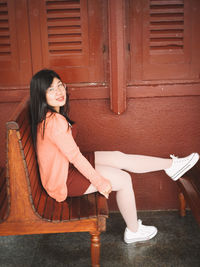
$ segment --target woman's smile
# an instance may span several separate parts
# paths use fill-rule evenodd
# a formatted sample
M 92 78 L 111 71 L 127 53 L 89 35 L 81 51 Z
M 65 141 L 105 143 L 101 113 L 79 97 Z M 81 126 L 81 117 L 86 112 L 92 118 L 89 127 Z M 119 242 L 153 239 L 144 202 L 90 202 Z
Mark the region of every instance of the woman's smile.
M 64 96 L 62 96 L 60 97 L 55 99 L 60 102 L 64 101 L 65 97 Z

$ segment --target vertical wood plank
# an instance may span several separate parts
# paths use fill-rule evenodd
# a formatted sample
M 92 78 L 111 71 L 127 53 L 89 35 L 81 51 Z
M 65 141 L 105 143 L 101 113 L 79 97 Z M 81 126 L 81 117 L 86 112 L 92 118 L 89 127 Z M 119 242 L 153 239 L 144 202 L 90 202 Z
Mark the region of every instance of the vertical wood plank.
M 109 45 L 110 79 L 110 94 L 111 108 L 116 114 L 120 114 L 124 112 L 126 108 L 126 74 L 125 51 L 125 45 L 126 47 L 125 40 L 125 4 L 123 0 L 109 0 L 108 3 L 109 30 Z
M 56 202 L 55 200 L 54 205 L 54 210 L 53 214 L 52 221 L 60 221 L 61 220 L 62 210 L 62 203 Z
M 31 191 L 33 199 L 34 199 L 37 189 L 37 188 L 40 183 L 39 179 L 37 177 L 38 175 L 37 164 L 35 160 L 35 157 L 32 157 L 32 159 L 29 164 L 28 166 L 29 178 L 30 183 L 31 187 Z
M 32 195 L 33 201 L 36 211 L 38 209 L 40 198 L 42 191 L 41 192 L 41 187 L 39 183 L 36 184 L 36 189 L 33 195 L 33 192 Z
M 66 220 L 70 220 L 70 216 L 71 204 L 71 198 L 70 201 L 66 201 L 62 202 L 62 211 L 61 220 L 66 221 Z
M 4 221 L 7 217 L 9 213 L 9 207 L 8 198 L 7 196 L 4 200 L 3 204 L 0 211 L 1 212 L 0 217 L 0 221 Z
M 54 212 L 55 206 L 54 208 L 55 201 L 54 199 L 49 196 L 48 196 L 44 212 L 44 218 L 50 220 L 52 220 Z
M 75 220 L 80 219 L 80 198 L 78 197 L 72 197 L 71 199 L 71 203 L 70 216 L 70 220 Z
M 43 191 L 42 190 L 40 197 L 37 209 L 38 214 L 42 217 L 44 217 L 44 215 L 47 203 L 48 195 Z
M 96 195 L 98 194 L 94 193 L 93 194 L 89 194 L 87 195 L 88 201 L 88 217 L 93 217 L 97 216 L 97 208 L 96 203 L 97 205 L 96 200 Z
M 80 217 L 81 219 L 86 218 L 90 217 L 89 216 L 89 207 L 88 203 L 89 205 L 88 198 L 87 199 L 88 195 L 82 195 L 84 196 L 80 196 Z
M 3 221 L 8 211 L 8 204 L 7 187 L 5 175 L 5 172 L 3 171 L 1 175 L 0 173 L 0 221 Z
M 0 58 L 1 58 L 0 71 L 0 84 L 8 86 L 23 85 L 29 83 L 31 74 L 31 62 L 30 49 L 28 21 L 27 6 L 27 0 L 14 0 L 10 1 L 0 1 L 1 5 L 0 8 L 1 14 L 5 14 L 4 19 L 7 24 L 8 29 L 4 30 L 3 36 L 8 44 L 9 50 L 5 53 L 1 53 Z

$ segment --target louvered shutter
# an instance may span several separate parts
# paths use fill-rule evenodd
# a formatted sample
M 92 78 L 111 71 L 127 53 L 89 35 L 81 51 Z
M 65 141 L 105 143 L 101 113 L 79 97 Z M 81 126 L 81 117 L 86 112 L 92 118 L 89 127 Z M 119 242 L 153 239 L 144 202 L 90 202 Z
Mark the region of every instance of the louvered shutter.
M 10 38 L 9 24 L 8 11 L 7 1 L 2 1 L 0 4 L 0 55 L 2 60 L 3 56 L 5 58 L 10 59 L 11 55 Z
M 66 2 L 46 1 L 46 21 L 47 25 L 48 47 L 48 53 L 52 61 L 54 56 L 72 56 L 76 58 L 79 62 L 83 64 L 82 59 L 86 53 L 88 49 L 88 39 L 87 28 L 84 24 L 87 22 L 81 18 L 81 16 L 88 15 L 83 13 L 87 13 L 85 7 L 81 6 L 85 10 L 81 13 L 81 8 L 80 1 L 74 1 L 74 3 L 64 1 Z M 83 27 L 86 31 L 82 32 Z M 81 24 L 81 19 L 83 20 Z
M 28 31 L 28 26 L 26 3 L 25 4 L 20 1 L 12 0 L 14 1 L 5 0 L 1 0 L 0 3 L 0 85 L 18 85 L 27 84 L 30 78 L 31 74 L 30 53 L 30 49 Z
M 103 58 L 103 17 L 103 6 L 101 1 L 73 0 L 64 0 L 60 1 L 56 0 L 44 0 L 40 1 L 31 2 L 31 10 L 33 10 L 33 14 L 30 14 L 31 25 L 31 29 L 33 29 L 32 38 L 32 45 L 40 48 L 37 42 L 41 42 L 42 51 L 41 55 L 42 59 L 39 63 L 37 51 L 34 52 L 33 60 L 34 72 L 43 67 L 47 67 L 55 70 L 63 77 L 67 83 L 94 82 L 100 82 L 104 81 Z M 36 27 L 40 28 L 40 38 L 38 38 L 38 34 L 34 33 L 34 28 Z M 34 10 L 38 12 L 38 16 L 34 17 Z
M 135 80 L 139 79 L 144 80 L 148 80 L 189 79 L 193 79 L 198 78 L 196 73 L 192 71 L 192 60 L 194 60 L 194 53 L 193 48 L 198 38 L 193 34 L 192 29 L 197 22 L 197 18 L 193 15 L 195 4 L 193 0 L 150 0 L 138 1 L 134 0 L 132 3 L 132 16 L 135 16 L 131 23 L 131 35 L 138 35 L 133 37 L 132 38 L 132 61 L 131 79 Z M 140 70 L 133 71 L 138 67 Z
M 45 1 L 44 11 L 42 19 L 42 24 L 43 48 L 43 52 L 45 56 L 45 64 L 49 64 L 52 66 L 59 66 L 64 65 L 79 66 L 88 65 L 88 37 L 87 16 L 88 18 L 86 1 L 81 2 L 77 0 L 71 1 L 57 1 Z
M 161 58 L 161 62 L 169 62 L 177 60 L 179 62 L 180 58 L 184 53 L 184 35 L 186 35 L 184 27 L 184 0 L 170 1 L 159 1 L 151 0 L 149 10 L 149 25 L 145 29 L 149 31 L 149 35 L 148 42 L 149 40 L 148 52 L 150 56 L 154 56 L 154 55 L 159 57 L 163 55 L 167 55 L 169 57 Z M 170 58 L 173 57 L 173 60 Z M 176 56 L 174 59 L 174 55 Z
M 189 52 L 190 35 L 189 28 L 184 23 L 190 24 L 188 8 L 186 10 L 186 5 L 183 0 L 167 1 L 163 0 L 158 1 L 156 0 L 150 0 L 148 3 L 148 9 L 143 9 L 148 11 L 144 13 L 143 37 L 144 43 L 143 49 L 144 61 L 144 79 L 165 79 L 174 78 L 178 79 L 186 78 L 186 73 L 189 73 L 189 66 L 190 56 Z

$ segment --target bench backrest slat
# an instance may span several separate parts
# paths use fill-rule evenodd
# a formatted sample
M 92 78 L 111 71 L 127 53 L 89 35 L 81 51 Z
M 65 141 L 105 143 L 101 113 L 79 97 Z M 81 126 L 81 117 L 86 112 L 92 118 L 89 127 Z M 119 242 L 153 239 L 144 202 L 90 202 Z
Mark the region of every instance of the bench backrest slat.
M 0 220 L 1 223 L 3 221 L 6 220 L 8 213 L 8 207 L 9 205 L 7 196 L 5 194 L 5 196 L 2 203 L 0 210 L 1 215 Z
M 52 218 L 53 221 L 59 221 L 63 218 L 61 217 L 62 215 L 63 203 L 55 202 L 54 205 L 54 210 Z M 67 213 L 67 208 L 66 211 Z
M 70 213 L 71 207 L 72 198 L 70 198 L 66 201 L 62 202 L 62 205 L 61 218 L 62 221 L 67 221 L 71 219 L 70 217 Z
M 1 185 L 0 190 L 0 207 L 4 205 L 3 204 L 7 195 L 6 192 L 6 188 L 7 184 L 6 186 L 6 181 Z
M 81 197 L 80 202 L 80 218 L 89 217 L 90 213 L 89 209 L 90 207 L 89 199 L 90 195 L 89 196 L 88 194 L 86 199 L 83 197 Z M 94 202 L 95 204 L 95 201 Z M 93 210 L 93 207 L 92 208 Z
M 38 194 L 39 196 L 42 190 L 41 189 L 41 183 L 39 179 L 37 179 L 38 174 L 34 172 L 35 168 L 37 168 L 37 164 L 35 160 L 33 163 L 33 166 L 29 174 L 31 186 L 31 190 L 33 201 L 36 207 L 38 203 L 36 199 Z
M 0 218 L 1 222 L 5 217 L 5 214 L 8 202 L 7 193 L 7 186 L 6 181 L 5 179 L 1 179 L 4 180 L 0 187 L 0 214 L 1 214 Z
M 24 154 L 26 158 L 27 161 L 27 155 L 31 153 L 29 153 L 30 151 L 30 149 L 32 149 L 31 152 L 33 151 L 32 140 L 30 129 L 30 126 L 25 133 L 25 134 L 22 139 L 21 138 L 23 148 Z
M 54 205 L 55 201 L 50 197 L 48 197 L 46 201 L 46 204 L 44 212 L 44 218 L 49 219 L 47 220 L 52 220 L 53 215 L 54 211 Z
M 45 209 L 48 196 L 44 190 L 43 189 L 40 195 L 40 197 L 37 208 L 37 212 L 39 213 L 42 218 L 44 218 L 44 213 Z
M 87 207 L 84 208 L 87 208 L 87 212 L 88 217 L 92 217 L 95 211 L 96 210 L 94 210 L 96 206 L 97 208 L 97 205 L 95 195 L 91 194 L 87 195 Z M 86 213 L 86 211 L 83 210 L 84 213 Z M 80 208 L 83 209 L 83 206 Z
M 6 181 L 5 177 L 3 173 L 4 172 L 2 169 L 2 174 L 0 176 L 0 193 L 2 190 L 2 188 L 6 182 Z
M 5 169 L 0 169 L 0 222 L 4 221 L 6 218 L 8 214 L 8 206 L 9 208 L 8 202 L 7 185 L 6 177 L 5 173 Z
M 42 190 L 39 182 L 38 184 L 37 182 L 36 187 L 35 195 L 31 196 L 33 197 L 33 202 L 36 210 L 38 213 L 38 209 L 41 196 L 42 192 Z M 42 214 L 39 215 L 42 216 Z
M 81 219 L 80 218 L 80 198 L 76 197 L 75 197 L 71 199 L 71 203 L 70 207 L 71 207 L 69 215 L 71 220 L 73 220 L 77 218 Z

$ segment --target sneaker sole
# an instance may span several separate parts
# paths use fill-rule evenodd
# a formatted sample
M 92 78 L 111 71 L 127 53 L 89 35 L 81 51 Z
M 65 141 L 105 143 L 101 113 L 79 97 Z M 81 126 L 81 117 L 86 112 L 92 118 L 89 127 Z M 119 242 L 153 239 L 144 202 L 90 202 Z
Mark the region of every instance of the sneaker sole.
M 198 162 L 199 158 L 199 154 L 195 153 L 193 157 L 191 159 L 184 167 L 171 177 L 174 181 L 178 180 L 180 178 L 189 170 Z
M 156 235 L 158 231 L 156 228 L 156 231 L 149 236 L 145 238 L 131 239 L 124 239 L 124 242 L 128 244 L 133 243 L 142 242 L 147 241 L 151 239 L 156 236 Z

